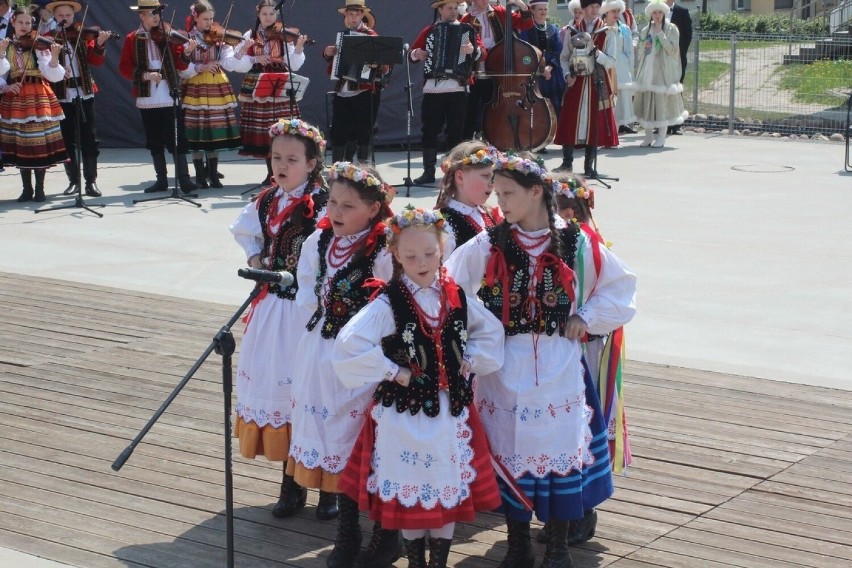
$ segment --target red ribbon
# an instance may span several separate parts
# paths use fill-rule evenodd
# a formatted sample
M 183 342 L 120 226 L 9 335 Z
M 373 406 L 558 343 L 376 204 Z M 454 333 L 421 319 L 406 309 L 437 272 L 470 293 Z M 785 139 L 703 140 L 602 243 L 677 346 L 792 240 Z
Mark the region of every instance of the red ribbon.
M 561 259 L 555 255 L 549 252 L 544 252 L 538 258 L 538 262 L 535 273 L 536 281 L 541 282 L 545 268 L 550 267 L 556 269 L 558 277 L 563 288 L 570 298 L 571 302 L 575 302 L 575 293 L 573 284 L 574 276 L 574 271 Z
M 510 309 L 508 292 L 509 290 L 509 273 L 508 268 L 504 254 L 499 248 L 492 246 L 490 250 L 490 256 L 486 266 L 485 281 L 487 286 L 492 287 L 499 281 L 503 291 L 502 310 L 502 323 L 506 326 L 509 322 Z
M 246 326 L 246 331 L 248 328 L 248 326 L 252 319 L 255 310 L 257 305 L 268 295 L 269 289 L 269 283 L 265 283 L 261 285 L 261 289 L 257 296 L 251 302 L 249 310 L 247 315 L 242 319 Z
M 271 234 L 272 227 L 279 227 L 292 213 L 295 208 L 300 204 L 304 203 L 306 206 L 305 216 L 309 217 L 313 215 L 314 207 L 312 197 L 309 192 L 301 197 L 294 200 L 279 213 L 274 215 L 269 221 L 268 226 Z M 270 210 L 273 211 L 277 210 L 278 201 L 282 196 L 277 197 Z M 274 235 L 270 234 L 270 238 Z
M 362 287 L 367 288 L 372 288 L 374 289 L 370 296 L 370 301 L 373 301 L 384 289 L 386 282 L 380 279 L 376 278 L 367 278 L 362 285 Z
M 460 288 L 451 277 L 447 273 L 446 267 L 441 267 L 441 273 L 440 280 L 442 288 L 446 296 L 448 304 L 451 309 L 457 309 L 461 308 L 461 303 L 459 293 Z
M 365 255 L 370 256 L 378 243 L 378 238 L 384 234 L 386 226 L 384 222 L 379 222 L 375 224 L 370 232 L 367 236 L 365 243 Z
M 332 228 L 332 224 L 329 217 L 326 216 L 321 219 L 317 224 L 317 228 L 321 230 L 329 229 Z

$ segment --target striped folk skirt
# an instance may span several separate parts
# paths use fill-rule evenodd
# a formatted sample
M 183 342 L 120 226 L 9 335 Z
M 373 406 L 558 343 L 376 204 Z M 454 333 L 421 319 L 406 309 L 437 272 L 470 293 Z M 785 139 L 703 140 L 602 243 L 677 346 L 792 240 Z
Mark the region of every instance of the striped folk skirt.
M 230 84 L 223 72 L 215 73 L 204 72 L 189 79 L 183 86 L 183 105 L 186 136 L 187 136 L 190 151 L 212 151 L 239 148 L 241 144 L 239 129 L 236 114 L 237 101 Z
M 246 75 L 241 87 L 239 99 L 241 105 L 240 122 L 240 130 L 243 147 L 239 154 L 263 158 L 268 158 L 270 149 L 269 127 L 282 118 L 301 118 L 299 107 L 296 103 L 291 111 L 289 98 L 277 96 L 264 97 L 259 100 L 253 96 L 255 86 L 263 73 L 251 72 Z
M 59 124 L 64 117 L 62 109 L 55 95 L 47 84 L 39 82 L 24 82 L 18 95 L 6 93 L 0 101 L 0 143 L 3 164 L 16 166 L 20 168 L 45 168 L 65 160 L 67 155 Z

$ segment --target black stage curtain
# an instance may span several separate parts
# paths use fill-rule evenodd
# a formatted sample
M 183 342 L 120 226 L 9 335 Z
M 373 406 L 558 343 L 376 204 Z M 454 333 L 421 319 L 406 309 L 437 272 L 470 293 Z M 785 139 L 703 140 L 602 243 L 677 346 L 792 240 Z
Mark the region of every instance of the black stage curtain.
M 134 0 L 100 0 L 90 2 L 87 25 L 97 25 L 120 34 L 123 38 L 109 42 L 106 64 L 92 70 L 100 90 L 96 100 L 98 129 L 102 147 L 144 147 L 144 137 L 139 113 L 131 96 L 131 83 L 118 73 L 118 62 L 124 35 L 139 27 L 138 13 L 129 9 Z M 343 30 L 342 17 L 336 10 L 346 3 L 342 0 L 287 0 L 284 5 L 287 26 L 298 28 L 316 41 L 317 45 L 306 47 L 306 62 L 298 72 L 312 81 L 300 105 L 303 118 L 319 127 L 327 134 L 326 94 L 334 85 L 326 73 L 326 61 L 320 56 L 323 47 L 333 43 L 337 32 Z M 376 19 L 376 31 L 382 35 L 403 37 L 404 43 L 412 44 L 422 28 L 431 23 L 434 13 L 428 0 L 368 0 L 367 4 Z M 383 92 L 376 141 L 378 145 L 404 144 L 406 131 L 405 114 L 407 110 L 405 65 L 394 67 L 390 83 Z M 256 0 L 235 0 L 228 27 L 243 32 L 254 26 Z M 420 138 L 420 106 L 422 79 L 422 64 L 411 65 L 413 103 L 412 138 L 416 144 Z M 174 11 L 175 29 L 183 29 L 191 1 L 170 2 L 163 14 L 164 21 L 171 22 Z M 217 21 L 221 22 L 228 12 L 229 4 L 221 0 L 213 1 Z M 242 74 L 232 73 L 230 77 L 236 93 L 243 78 Z

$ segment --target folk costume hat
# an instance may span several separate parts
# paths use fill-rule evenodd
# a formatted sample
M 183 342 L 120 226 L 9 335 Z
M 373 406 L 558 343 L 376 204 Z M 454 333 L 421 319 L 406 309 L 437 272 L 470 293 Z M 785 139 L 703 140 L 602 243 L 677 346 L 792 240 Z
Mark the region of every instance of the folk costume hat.
M 625 8 L 625 3 L 621 0 L 605 0 L 600 11 L 604 13 L 615 10 L 620 14 L 624 12 Z
M 439 0 L 435 1 L 431 1 L 431 8 L 436 9 L 445 4 L 450 3 L 454 3 L 458 4 L 462 0 Z
M 56 8 L 63 5 L 71 7 L 75 13 L 79 12 L 82 8 L 81 4 L 75 1 L 61 0 L 53 1 L 46 4 L 45 8 L 52 13 Z
M 659 0 L 653 0 L 649 2 L 645 8 L 645 13 L 649 18 L 652 13 L 658 11 L 663 12 L 666 17 L 670 12 L 670 8 L 667 3 Z
M 602 4 L 602 0 L 580 0 L 581 8 L 585 8 L 591 5 L 596 4 L 600 5 Z
M 568 7 L 569 11 L 573 14 L 574 10 L 582 9 L 582 6 L 580 0 L 570 0 Z
M 130 9 L 135 11 L 156 10 L 161 9 L 167 7 L 167 5 L 162 3 L 158 0 L 137 0 L 137 6 L 130 6 Z
M 344 7 L 338 9 L 338 13 L 345 15 L 347 9 L 359 9 L 363 11 L 363 16 L 362 20 L 368 28 L 373 29 L 375 25 L 375 18 L 371 13 L 371 9 L 366 6 L 366 0 L 345 0 L 345 4 Z

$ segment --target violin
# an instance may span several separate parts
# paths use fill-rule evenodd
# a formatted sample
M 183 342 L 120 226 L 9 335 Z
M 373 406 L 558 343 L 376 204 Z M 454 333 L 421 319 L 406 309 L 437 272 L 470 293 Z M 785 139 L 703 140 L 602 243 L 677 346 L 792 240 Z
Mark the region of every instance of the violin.
M 203 38 L 205 43 L 209 45 L 223 43 L 230 46 L 237 46 L 245 39 L 239 31 L 226 29 L 220 24 L 214 21 L 210 29 L 210 30 L 203 32 Z
M 96 40 L 103 30 L 98 26 L 83 27 L 82 22 L 75 22 L 69 27 L 57 31 L 57 33 L 62 34 L 65 38 L 67 42 L 76 42 L 82 34 L 82 41 Z M 120 34 L 110 31 L 106 31 L 109 35 L 109 39 L 116 39 L 120 37 Z
M 264 29 L 264 35 L 269 40 L 282 40 L 286 42 L 291 42 L 297 40 L 301 34 L 298 28 L 285 28 L 281 22 L 275 22 L 274 24 Z M 316 41 L 308 36 L 306 36 L 305 45 L 310 46 L 316 44 Z
M 39 50 L 48 50 L 54 45 L 61 45 L 51 38 L 38 35 L 37 31 L 34 30 L 21 37 L 16 36 L 11 39 L 12 43 L 21 49 L 26 50 L 38 49 Z M 62 45 L 61 53 L 71 53 L 67 46 Z
M 153 28 L 149 31 L 149 35 L 154 42 L 161 45 L 161 46 L 167 43 L 179 46 L 188 43 L 191 39 L 186 35 L 177 31 L 169 24 L 165 22 L 161 22 L 160 26 Z

